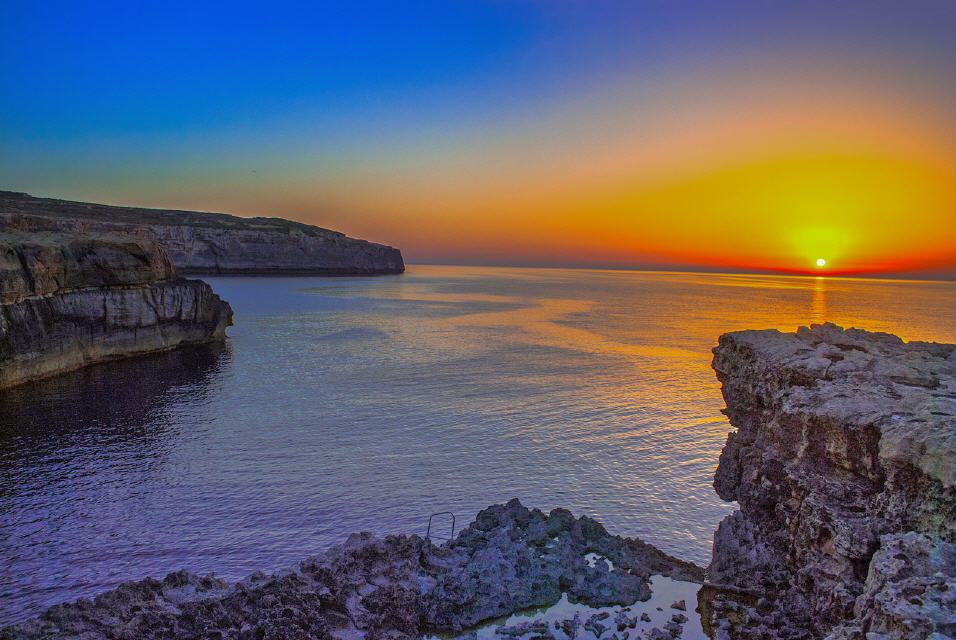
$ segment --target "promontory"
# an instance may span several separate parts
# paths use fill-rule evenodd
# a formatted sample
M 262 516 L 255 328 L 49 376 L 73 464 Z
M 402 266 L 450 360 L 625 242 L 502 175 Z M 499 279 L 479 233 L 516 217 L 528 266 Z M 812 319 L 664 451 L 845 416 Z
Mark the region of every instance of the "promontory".
M 152 238 L 109 234 L 23 233 L 6 230 L 0 235 L 0 389 L 43 378 L 107 360 L 157 352 L 185 345 L 224 340 L 226 327 L 232 323 L 232 309 L 205 282 L 180 278 L 165 249 Z
M 35 197 L 25 193 L 0 191 L 0 234 L 6 227 L 26 232 L 37 232 L 135 234 L 147 233 L 164 246 L 179 274 L 328 275 L 365 275 L 402 273 L 405 268 L 401 252 L 396 248 L 349 237 L 342 233 L 285 219 L 270 217 L 240 217 L 226 214 L 116 206 Z
M 182 279 L 181 274 L 320 275 L 370 275 L 403 273 L 405 266 L 399 249 L 348 237 L 342 233 L 279 218 L 245 218 L 224 214 L 123 207 L 35 197 L 24 193 L 0 191 L 0 389 L 17 385 L 111 359 L 148 354 L 190 344 L 225 340 L 225 328 L 232 323 L 232 309 L 203 281 Z

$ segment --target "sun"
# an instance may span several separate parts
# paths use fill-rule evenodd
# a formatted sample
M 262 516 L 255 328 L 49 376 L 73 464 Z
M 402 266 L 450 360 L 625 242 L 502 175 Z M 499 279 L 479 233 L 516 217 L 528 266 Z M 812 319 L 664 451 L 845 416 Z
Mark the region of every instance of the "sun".
M 815 263 L 818 268 L 821 268 L 826 266 L 827 262 L 824 258 L 820 258 L 816 259 Z

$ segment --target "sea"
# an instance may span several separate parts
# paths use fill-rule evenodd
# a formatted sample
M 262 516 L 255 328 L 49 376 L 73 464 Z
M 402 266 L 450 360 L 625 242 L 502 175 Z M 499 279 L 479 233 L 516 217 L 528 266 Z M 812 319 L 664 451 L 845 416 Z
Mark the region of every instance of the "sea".
M 754 275 L 411 265 L 401 276 L 321 278 L 219 277 L 207 279 L 236 312 L 225 345 L 186 348 L 155 356 L 103 364 L 4 392 L 0 398 L 0 626 L 24 620 L 51 605 L 97 594 L 124 581 L 185 569 L 237 579 L 257 570 L 276 571 L 343 541 L 353 531 L 426 534 L 431 513 L 452 512 L 457 532 L 484 507 L 514 498 L 544 511 L 559 507 L 596 518 L 612 533 L 638 537 L 674 555 L 704 565 L 709 562 L 713 529 L 736 505 L 719 500 L 712 487 L 713 473 L 729 430 L 719 385 L 710 366 L 713 348 L 722 332 L 773 328 L 785 331 L 824 321 L 897 334 L 907 340 L 956 342 L 956 283 Z M 453 523 L 448 515 L 435 517 L 430 534 L 438 540 L 451 535 Z

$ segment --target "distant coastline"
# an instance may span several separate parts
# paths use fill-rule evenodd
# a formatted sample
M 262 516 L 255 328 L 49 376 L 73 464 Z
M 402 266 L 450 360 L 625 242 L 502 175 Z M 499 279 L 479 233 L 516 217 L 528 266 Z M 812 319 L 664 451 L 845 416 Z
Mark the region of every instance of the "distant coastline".
M 956 283 L 956 271 L 937 270 L 905 272 L 816 273 L 809 271 L 800 271 L 715 267 L 704 265 L 620 265 L 584 264 L 518 263 L 506 261 L 496 262 L 441 260 L 416 260 L 408 264 L 415 266 L 491 267 L 496 268 L 570 270 L 675 274 L 693 274 L 747 276 L 774 276 L 800 278 L 812 278 L 823 277 L 834 280 L 845 279 Z
M 225 214 L 131 208 L 33 197 L 25 193 L 0 191 L 0 388 L 9 387 L 108 360 L 163 351 L 187 344 L 226 340 L 225 328 L 232 324 L 232 309 L 204 281 L 184 279 L 181 275 L 261 275 L 330 276 L 400 274 L 406 269 L 399 249 L 348 237 L 342 233 L 276 218 L 241 218 Z
M 36 197 L 20 192 L 0 191 L 0 233 L 17 231 L 34 234 L 61 232 L 74 234 L 107 233 L 150 237 L 158 241 L 169 254 L 176 269 L 182 274 L 216 274 L 373 275 L 402 273 L 405 267 L 401 251 L 396 248 L 349 237 L 342 233 L 281 218 L 261 217 L 246 218 L 219 213 L 128 207 Z

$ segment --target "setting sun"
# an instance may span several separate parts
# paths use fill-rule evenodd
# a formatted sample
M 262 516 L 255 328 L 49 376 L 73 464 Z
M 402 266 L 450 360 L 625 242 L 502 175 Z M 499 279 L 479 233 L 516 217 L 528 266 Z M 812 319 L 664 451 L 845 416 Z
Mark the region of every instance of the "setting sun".
M 161 2 L 0 0 L 0 532 L 0 640 L 272 636 L 468 640 L 665 640 L 764 639 L 956 640 L 956 24 L 956 0 L 585 2 L 525 0 L 296 2 L 169 0 Z

